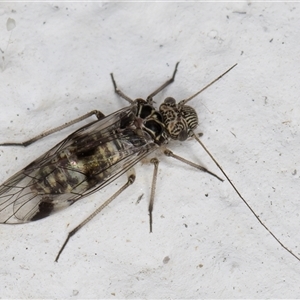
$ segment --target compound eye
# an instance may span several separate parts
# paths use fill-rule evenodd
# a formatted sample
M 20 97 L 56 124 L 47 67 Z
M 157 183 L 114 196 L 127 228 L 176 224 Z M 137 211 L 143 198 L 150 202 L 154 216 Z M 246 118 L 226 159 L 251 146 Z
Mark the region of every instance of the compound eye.
M 181 141 L 185 141 L 189 136 L 188 132 L 186 130 L 182 130 L 179 134 L 178 136 L 178 140 Z
M 171 97 L 167 97 L 164 101 L 164 104 L 171 106 L 175 106 L 176 104 L 176 103 L 175 99 Z

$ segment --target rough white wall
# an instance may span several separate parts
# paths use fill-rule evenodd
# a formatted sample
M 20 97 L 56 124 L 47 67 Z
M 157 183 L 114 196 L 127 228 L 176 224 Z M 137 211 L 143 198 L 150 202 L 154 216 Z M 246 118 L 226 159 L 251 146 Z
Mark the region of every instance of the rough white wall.
M 190 103 L 198 110 L 200 122 L 199 131 L 204 133 L 202 139 L 251 206 L 275 234 L 296 253 L 300 251 L 299 156 L 299 24 L 299 3 L 51 3 L 0 3 L 0 90 L 1 142 L 26 140 L 41 132 L 73 119 L 93 109 L 98 109 L 108 114 L 127 104 L 114 94 L 109 74 L 113 71 L 120 88 L 131 97 L 145 97 L 171 75 L 176 62 L 181 61 L 176 81 L 155 99 L 157 103 L 169 95 L 181 100 L 193 94 L 236 62 L 238 66 L 222 79 Z M 73 297 L 78 298 L 277 298 L 300 297 L 300 262 L 279 246 L 250 213 L 227 182 L 221 183 L 213 178 L 158 154 L 161 160 L 154 212 L 154 232 L 149 234 L 147 209 L 152 175 L 152 165 L 136 166 L 137 182 L 125 192 L 71 240 L 57 265 L 54 259 L 69 230 L 73 228 L 127 180 L 122 177 L 109 187 L 85 199 L 63 212 L 39 222 L 17 226 L 0 226 L 1 269 L 0 274 L 0 293 L 3 298 Z M 26 149 L 0 148 L 1 182 L 33 160 L 72 131 L 75 127 L 36 143 Z M 220 174 L 214 164 L 194 141 L 169 145 L 173 151 L 205 166 Z M 143 199 L 136 206 L 136 201 L 142 193 Z

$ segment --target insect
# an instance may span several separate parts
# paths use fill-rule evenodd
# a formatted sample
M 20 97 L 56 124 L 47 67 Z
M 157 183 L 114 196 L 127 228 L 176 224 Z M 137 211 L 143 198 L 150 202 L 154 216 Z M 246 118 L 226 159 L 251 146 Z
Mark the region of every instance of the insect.
M 219 168 L 228 181 L 256 218 L 262 225 L 276 240 L 284 248 L 296 258 L 300 260 L 293 252 L 283 245 L 261 220 L 244 199 L 218 163 L 206 148 L 194 131 L 198 125 L 198 119 L 196 111 L 187 103 L 225 75 L 236 66 L 236 64 L 192 96 L 177 103 L 173 97 L 167 97 L 157 110 L 154 106 L 153 97 L 174 81 L 179 62 L 177 63 L 171 78 L 164 83 L 144 100 L 139 98 L 134 101 L 119 90 L 112 73 L 111 77 L 115 91 L 119 96 L 131 104 L 105 117 L 102 112 L 95 110 L 63 125 L 41 134 L 23 143 L 2 143 L 0 146 L 28 146 L 42 138 L 94 115 L 98 118 L 77 130 L 33 162 L 10 178 L 0 186 L 0 223 L 9 224 L 24 223 L 41 219 L 70 206 L 82 198 L 90 195 L 108 185 L 121 175 L 127 173 L 128 181 L 93 213 L 69 233 L 57 255 L 55 261 L 57 261 L 71 237 L 135 181 L 135 175 L 131 171 L 133 166 L 151 153 L 158 149 L 163 149 L 164 154 L 205 172 L 223 181 L 220 177 L 203 167 L 175 154 L 165 147 L 170 140 L 184 141 L 193 137 L 205 150 Z M 151 161 L 154 167 L 151 192 L 148 210 L 149 214 L 150 232 L 153 224 L 152 216 L 159 161 L 154 157 Z

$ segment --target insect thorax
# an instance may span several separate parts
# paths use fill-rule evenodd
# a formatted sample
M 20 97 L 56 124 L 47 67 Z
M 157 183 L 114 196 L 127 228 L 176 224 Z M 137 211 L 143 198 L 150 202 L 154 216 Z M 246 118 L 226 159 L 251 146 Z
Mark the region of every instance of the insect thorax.
M 168 135 L 173 139 L 183 141 L 192 136 L 193 135 L 192 131 L 197 127 L 198 123 L 198 117 L 196 111 L 192 107 L 185 105 L 182 100 L 177 104 L 174 98 L 168 97 L 164 101 L 160 106 L 159 110 L 162 117 L 164 125 Z
M 136 120 L 134 121 L 137 123 L 136 126 L 149 134 L 158 145 L 161 145 L 167 142 L 170 138 L 167 132 L 161 113 L 157 110 L 148 102 L 142 99 L 136 99 L 135 101 L 137 104 Z

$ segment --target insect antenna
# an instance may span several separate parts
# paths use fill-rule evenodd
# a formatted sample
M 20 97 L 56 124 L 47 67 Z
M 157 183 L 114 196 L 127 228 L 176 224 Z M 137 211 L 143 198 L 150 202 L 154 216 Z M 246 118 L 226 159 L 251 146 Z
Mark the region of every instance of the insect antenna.
M 295 254 L 280 241 L 277 237 L 263 222 L 243 197 L 220 165 L 206 147 L 201 141 L 197 135 L 192 131 L 193 132 L 193 136 L 196 140 L 202 147 L 210 157 L 223 174 L 237 194 L 258 221 L 268 232 L 280 245 L 283 248 L 293 256 L 299 261 L 300 261 L 300 257 Z M 180 100 L 180 105 L 183 106 L 189 101 L 191 100 L 208 88 L 230 71 L 238 64 L 236 63 L 230 68 L 218 77 L 203 88 L 199 91 L 190 97 L 181 101 Z
M 203 88 L 199 91 L 190 97 L 181 101 L 180 104 L 181 105 L 185 105 L 186 103 L 194 98 L 205 90 L 212 85 L 217 81 L 220 79 L 230 71 L 237 65 L 237 63 L 235 64 L 230 68 L 218 77 Z
M 244 203 L 258 221 L 268 232 L 281 246 L 283 248 L 287 251 L 299 261 L 300 261 L 300 257 L 299 257 L 295 254 L 280 241 L 276 236 L 263 222 L 260 218 L 251 207 L 243 197 L 235 186 L 229 178 L 228 176 L 220 165 L 214 157 L 194 132 L 193 131 L 193 136 L 206 152 L 210 157 L 223 174 L 226 178 L 239 197 Z

